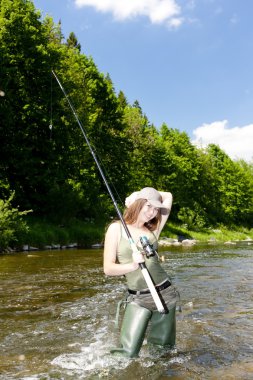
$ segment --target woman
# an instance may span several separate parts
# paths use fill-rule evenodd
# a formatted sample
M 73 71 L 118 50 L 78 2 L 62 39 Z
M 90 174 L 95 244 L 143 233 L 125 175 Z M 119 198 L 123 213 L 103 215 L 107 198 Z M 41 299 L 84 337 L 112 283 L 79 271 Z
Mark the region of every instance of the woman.
M 139 251 L 133 253 L 126 233 L 120 221 L 114 222 L 110 225 L 105 236 L 104 255 L 104 274 L 111 276 L 125 276 L 127 281 L 129 295 L 127 299 L 127 304 L 121 328 L 121 348 L 112 350 L 112 352 L 120 352 L 124 355 L 131 357 L 138 356 L 149 322 L 150 326 L 147 339 L 149 343 L 165 346 L 174 346 L 176 333 L 175 311 L 177 298 L 177 292 L 167 274 L 162 267 L 156 252 L 158 245 L 158 238 L 169 216 L 172 205 L 172 194 L 169 192 L 159 192 L 153 188 L 147 187 L 130 195 L 126 200 L 126 204 L 127 208 L 123 216 L 130 233 Z M 141 271 L 139 264 L 144 262 L 155 285 L 159 296 L 166 309 L 166 314 L 162 314 L 157 311 L 156 306 L 151 295 Z M 151 257 L 144 254 L 140 239 L 142 236 L 146 236 L 153 247 L 154 254 Z

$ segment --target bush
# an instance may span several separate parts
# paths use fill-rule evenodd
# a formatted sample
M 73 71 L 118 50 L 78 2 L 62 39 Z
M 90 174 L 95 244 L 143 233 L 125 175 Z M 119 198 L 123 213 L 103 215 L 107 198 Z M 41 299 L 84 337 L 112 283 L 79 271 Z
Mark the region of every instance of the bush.
M 181 222 L 185 224 L 189 230 L 199 230 L 204 228 L 208 225 L 207 218 L 207 217 L 204 212 L 201 208 L 196 202 L 194 205 L 194 210 L 193 210 L 188 207 L 182 207 L 178 213 L 178 218 Z
M 4 251 L 9 247 L 13 247 L 14 243 L 21 240 L 21 236 L 28 231 L 28 227 L 26 223 L 23 219 L 22 216 L 32 211 L 25 211 L 21 212 L 16 208 L 12 208 L 11 203 L 14 197 L 15 192 L 12 192 L 9 198 L 5 200 L 0 199 L 0 251 Z

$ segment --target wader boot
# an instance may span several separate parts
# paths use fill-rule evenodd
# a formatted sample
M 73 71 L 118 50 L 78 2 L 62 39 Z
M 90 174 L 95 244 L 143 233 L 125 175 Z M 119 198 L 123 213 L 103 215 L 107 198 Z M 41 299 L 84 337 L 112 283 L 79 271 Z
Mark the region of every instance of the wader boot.
M 120 341 L 122 346 L 121 348 L 116 348 L 111 350 L 111 353 L 118 353 L 131 358 L 133 357 L 137 357 L 142 345 L 147 327 L 149 321 L 153 312 L 132 302 L 127 304 L 127 305 L 123 319 L 121 329 Z
M 157 345 L 165 346 L 169 346 L 173 347 L 175 345 L 176 337 L 176 316 L 175 318 L 176 307 L 174 307 L 166 314 L 162 314 L 157 311 L 153 311 L 151 320 L 151 324 L 147 339 L 148 343 L 151 343 Z

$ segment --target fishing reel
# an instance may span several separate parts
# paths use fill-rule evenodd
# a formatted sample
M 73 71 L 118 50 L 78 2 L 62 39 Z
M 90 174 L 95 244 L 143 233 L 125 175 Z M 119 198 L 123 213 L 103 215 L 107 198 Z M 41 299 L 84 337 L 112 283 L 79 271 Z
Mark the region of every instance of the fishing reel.
M 145 254 L 147 257 L 147 258 L 157 255 L 157 253 L 155 249 L 154 249 L 152 244 L 149 243 L 149 241 L 146 236 L 142 236 L 141 238 L 140 236 L 140 241 Z

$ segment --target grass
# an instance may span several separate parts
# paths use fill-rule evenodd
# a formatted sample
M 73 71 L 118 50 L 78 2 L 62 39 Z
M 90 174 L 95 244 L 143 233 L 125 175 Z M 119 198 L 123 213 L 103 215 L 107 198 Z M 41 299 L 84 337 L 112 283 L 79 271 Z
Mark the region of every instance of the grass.
M 18 247 L 20 250 L 24 244 L 29 246 L 43 249 L 47 246 L 64 246 L 75 243 L 80 247 L 87 248 L 96 243 L 100 243 L 103 241 L 104 233 L 104 226 L 89 222 L 84 222 L 77 220 L 72 220 L 66 225 L 57 225 L 46 221 L 31 219 L 26 220 L 29 227 L 29 229 L 27 233 L 20 237 Z
M 106 222 L 95 223 L 94 221 L 86 222 L 78 220 L 72 220 L 66 225 L 56 225 L 45 221 L 30 219 L 28 219 L 29 231 L 25 235 L 21 237 L 18 246 L 20 250 L 24 244 L 41 249 L 43 249 L 47 246 L 59 245 L 64 246 L 75 243 L 80 247 L 85 248 L 89 248 L 94 244 L 103 242 L 105 231 Z M 188 239 L 196 239 L 197 241 L 204 242 L 211 240 L 219 242 L 253 239 L 253 229 L 248 229 L 243 227 L 239 227 L 231 229 L 225 226 L 219 226 L 215 228 L 211 228 L 199 230 L 188 230 L 185 226 L 179 225 L 169 222 L 167 224 L 162 232 L 161 237 L 166 237 L 178 239 L 179 236 Z
M 165 237 L 178 238 L 178 236 L 183 236 L 184 238 L 193 239 L 203 242 L 205 242 L 210 240 L 221 241 L 219 242 L 234 241 L 252 239 L 253 241 L 253 228 L 249 229 L 241 226 L 237 227 L 230 228 L 223 225 L 215 228 L 209 228 L 198 230 L 188 230 L 186 227 L 177 225 L 170 223 L 168 223 L 160 236 Z

